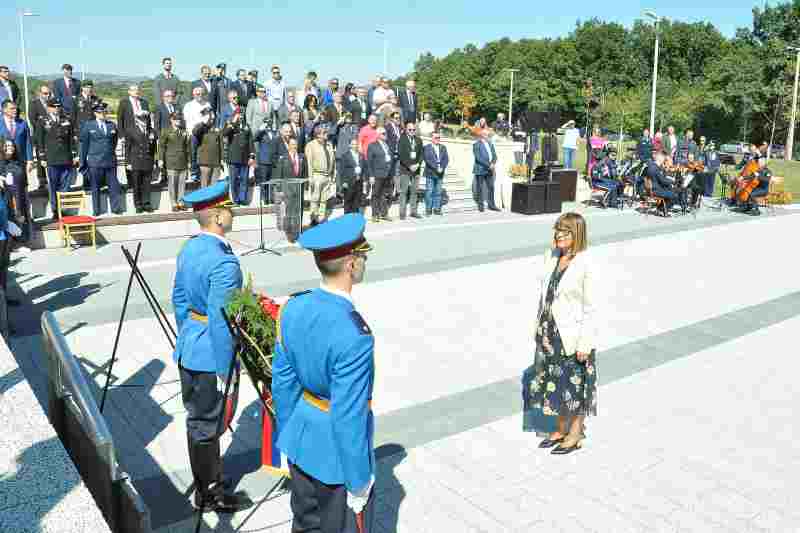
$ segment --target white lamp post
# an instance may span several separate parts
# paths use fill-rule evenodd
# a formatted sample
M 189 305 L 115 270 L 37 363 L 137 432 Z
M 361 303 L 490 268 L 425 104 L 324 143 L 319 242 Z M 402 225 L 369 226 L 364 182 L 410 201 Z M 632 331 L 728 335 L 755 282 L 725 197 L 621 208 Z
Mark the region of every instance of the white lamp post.
M 375 32 L 383 37 L 383 72 L 384 76 L 388 76 L 388 42 L 387 37 L 385 31 L 380 29 L 376 29 Z
M 85 81 L 86 67 L 84 52 L 84 41 L 88 41 L 88 37 L 84 36 L 80 36 L 80 45 L 81 67 L 81 82 Z
M 654 21 L 655 33 L 655 41 L 654 58 L 652 83 L 651 106 L 650 123 L 649 127 L 651 135 L 654 135 L 655 125 L 655 117 L 656 95 L 658 70 L 659 50 L 659 22 L 669 20 L 665 17 L 659 17 L 654 11 L 645 11 L 644 15 Z
M 785 160 L 792 160 L 794 140 L 794 132 L 795 128 L 797 107 L 798 87 L 798 77 L 800 77 L 800 47 L 794 46 L 787 46 L 785 50 L 791 51 L 796 53 L 796 59 L 792 106 L 791 115 L 785 150 Z
M 28 123 L 30 126 L 29 115 L 29 93 L 28 84 L 27 61 L 25 47 L 23 17 L 38 16 L 27 9 L 22 9 L 18 11 L 19 24 L 20 28 L 21 49 L 23 69 L 24 96 L 25 98 L 25 116 Z

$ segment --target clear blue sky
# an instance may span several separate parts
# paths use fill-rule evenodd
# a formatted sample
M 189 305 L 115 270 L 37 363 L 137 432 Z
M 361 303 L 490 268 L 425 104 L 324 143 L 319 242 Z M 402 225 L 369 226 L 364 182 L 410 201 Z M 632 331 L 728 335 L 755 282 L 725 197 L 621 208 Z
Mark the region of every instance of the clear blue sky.
M 430 51 L 439 57 L 470 42 L 477 45 L 506 36 L 513 39 L 564 36 L 572 30 L 578 20 L 596 17 L 630 26 L 646 7 L 654 9 L 661 15 L 688 22 L 711 21 L 727 36 L 732 36 L 737 28 L 751 26 L 753 2 L 709 0 L 636 1 L 632 0 L 543 2 L 535 0 L 492 0 L 488 2 L 443 0 L 390 0 L 385 2 L 354 0 L 237 0 L 178 2 L 151 0 L 120 1 L 116 0 L 28 0 L 25 4 L 12 0 L 0 7 L 0 17 L 7 22 L 0 38 L 0 61 L 21 72 L 20 40 L 16 9 L 25 6 L 40 15 L 24 19 L 29 72 L 39 74 L 58 72 L 61 64 L 70 61 L 78 71 L 84 62 L 90 72 L 153 76 L 160 71 L 160 57 L 167 55 L 175 58 L 175 72 L 183 79 L 197 79 L 199 64 L 227 61 L 229 68 L 255 67 L 263 74 L 273 62 L 281 65 L 286 81 L 297 84 L 308 69 L 316 70 L 323 80 L 335 74 L 348 81 L 362 82 L 383 69 L 383 43 L 375 28 L 385 29 L 389 43 L 389 74 L 394 76 L 409 71 L 421 52 Z M 81 54 L 80 36 L 87 37 Z

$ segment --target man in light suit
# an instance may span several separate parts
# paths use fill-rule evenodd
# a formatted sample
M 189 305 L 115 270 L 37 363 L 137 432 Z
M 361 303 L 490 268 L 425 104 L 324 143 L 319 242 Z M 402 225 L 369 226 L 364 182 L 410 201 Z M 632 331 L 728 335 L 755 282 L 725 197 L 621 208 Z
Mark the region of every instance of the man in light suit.
M 72 77 L 73 67 L 69 64 L 63 64 L 62 69 L 64 76 L 54 81 L 54 96 L 60 101 L 65 112 L 69 115 L 72 111 L 75 100 L 80 94 L 81 82 Z
M 258 131 L 265 122 L 265 119 L 270 117 L 270 105 L 266 95 L 265 88 L 261 85 L 256 86 L 256 97 L 249 100 L 245 111 L 246 122 L 252 131 Z
M 25 165 L 25 174 L 14 180 L 14 188 L 16 196 L 17 212 L 24 216 L 27 228 L 30 221 L 30 212 L 27 193 L 28 177 L 33 169 L 33 157 L 32 136 L 26 122 L 18 118 L 18 111 L 17 104 L 7 98 L 2 104 L 2 120 L 0 120 L 0 137 L 15 142 L 17 159 L 20 163 Z
M 473 152 L 474 158 L 473 173 L 474 177 L 472 189 L 474 199 L 480 212 L 484 212 L 484 204 L 488 204 L 488 209 L 494 211 L 501 211 L 496 206 L 494 202 L 494 191 L 495 167 L 497 160 L 497 155 L 494 147 L 488 139 L 489 133 L 488 127 L 480 130 L 480 137 L 473 145 Z
M 406 90 L 399 93 L 399 103 L 402 114 L 403 123 L 416 122 L 418 114 L 418 100 L 416 92 L 416 83 L 413 79 L 406 82 Z
M 443 177 L 449 164 L 449 158 L 446 146 L 440 144 L 441 138 L 441 134 L 435 131 L 432 135 L 432 143 L 425 146 L 423 156 L 425 164 L 424 175 L 426 179 L 426 188 L 425 195 L 426 215 L 431 217 L 431 214 L 442 215 L 441 207 L 442 185 Z
M 278 110 L 278 119 L 280 124 L 289 121 L 290 114 L 294 111 L 301 111 L 300 107 L 296 103 L 296 97 L 294 91 L 288 91 L 286 97 L 286 101 Z M 302 117 L 302 113 L 300 116 Z
M 118 130 L 113 122 L 106 120 L 107 105 L 101 102 L 94 105 L 95 120 L 86 121 L 80 131 L 80 151 L 79 166 L 81 174 L 89 177 L 92 194 L 92 201 L 93 213 L 95 217 L 101 215 L 101 205 L 100 190 L 102 185 L 105 181 L 108 186 L 111 207 L 111 211 L 115 214 L 123 214 L 123 205 L 120 185 L 116 175 L 117 163 L 115 149 L 118 137 Z

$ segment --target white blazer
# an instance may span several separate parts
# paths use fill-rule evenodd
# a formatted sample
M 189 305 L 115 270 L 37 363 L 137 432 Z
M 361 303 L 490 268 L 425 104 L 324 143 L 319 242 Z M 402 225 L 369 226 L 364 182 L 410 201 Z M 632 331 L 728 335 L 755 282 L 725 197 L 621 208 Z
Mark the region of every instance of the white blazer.
M 593 299 L 593 278 L 591 268 L 591 256 L 585 251 L 577 254 L 573 259 L 560 280 L 551 308 L 552 313 L 560 334 L 566 354 L 571 355 L 578 351 L 588 353 L 595 348 L 597 332 L 595 303 Z M 548 249 L 544 254 L 537 279 L 540 292 L 536 326 L 538 326 L 551 277 L 558 261 L 559 257 L 555 250 Z

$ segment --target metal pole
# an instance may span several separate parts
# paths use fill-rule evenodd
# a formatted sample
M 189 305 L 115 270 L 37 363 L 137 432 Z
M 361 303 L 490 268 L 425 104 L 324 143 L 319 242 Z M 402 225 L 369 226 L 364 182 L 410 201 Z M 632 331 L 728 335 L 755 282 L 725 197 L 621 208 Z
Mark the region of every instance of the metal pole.
M 84 42 L 87 38 L 84 36 L 80 36 L 80 45 L 81 67 L 81 82 L 85 81 L 85 77 L 86 69 L 84 51 Z
M 785 150 L 785 160 L 792 160 L 793 155 L 794 135 L 797 108 L 798 86 L 798 79 L 800 76 L 800 47 L 796 51 L 796 64 L 794 81 L 791 117 Z
M 513 100 L 514 78 L 514 74 L 516 71 L 516 69 L 509 69 L 511 75 L 510 86 L 509 100 L 508 113 L 508 118 L 509 126 L 513 124 L 512 119 L 512 106 Z
M 658 27 L 659 21 L 656 19 L 655 26 L 655 33 L 656 31 L 655 40 L 654 60 L 653 73 L 652 88 L 651 103 L 650 126 L 650 134 L 654 136 L 655 122 L 656 92 L 657 86 L 658 61 L 659 51 L 659 31 Z
M 21 48 L 23 68 L 23 75 L 25 103 L 25 115 L 26 121 L 30 127 L 29 112 L 29 96 L 28 83 L 27 64 L 25 47 L 23 18 L 26 16 L 24 11 L 20 10 L 18 14 L 19 20 L 20 30 Z
M 384 34 L 384 40 L 383 63 L 383 67 L 384 75 L 388 75 L 388 40 Z

